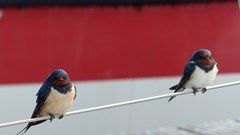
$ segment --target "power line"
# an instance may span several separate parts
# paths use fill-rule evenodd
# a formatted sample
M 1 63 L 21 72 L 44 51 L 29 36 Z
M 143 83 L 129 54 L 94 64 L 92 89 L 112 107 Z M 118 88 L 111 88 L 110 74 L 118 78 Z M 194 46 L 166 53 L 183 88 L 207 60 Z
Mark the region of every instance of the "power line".
M 192 93 L 192 91 L 182 91 L 184 92 L 180 92 L 167 94 L 155 96 L 144 98 L 133 100 L 117 103 L 100 106 L 89 108 L 77 110 L 75 111 L 68 112 L 63 116 L 69 116 L 84 113 L 96 111 L 101 110 L 118 107 L 123 106 L 140 103 L 142 102 L 146 102 L 150 101 L 155 100 L 166 98 L 168 98 L 172 96 L 176 96 L 188 94 Z M 44 120 L 46 120 L 50 118 L 49 116 L 44 116 L 46 117 L 41 117 L 37 118 L 29 119 L 22 120 L 10 122 L 0 124 L 0 128 L 5 127 L 7 127 L 22 124 L 26 123 L 39 121 Z M 234 82 L 226 83 L 212 86 L 206 87 L 207 90 L 211 90 L 220 88 L 227 87 L 231 86 L 238 85 L 240 84 L 240 81 L 236 81 Z

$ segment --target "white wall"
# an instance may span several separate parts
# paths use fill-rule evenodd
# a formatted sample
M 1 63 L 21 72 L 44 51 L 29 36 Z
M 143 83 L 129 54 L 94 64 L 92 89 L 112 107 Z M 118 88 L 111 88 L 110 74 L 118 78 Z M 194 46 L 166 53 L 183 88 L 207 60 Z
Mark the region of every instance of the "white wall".
M 30 128 L 26 134 L 37 135 L 51 135 L 55 134 L 62 135 L 103 135 L 116 133 L 136 131 L 144 129 L 152 129 L 160 127 L 176 126 L 184 124 L 199 123 L 206 121 L 223 120 L 229 118 L 236 118 L 240 116 L 240 104 L 239 100 L 240 94 L 240 86 L 233 86 L 231 87 L 208 91 L 204 95 L 198 92 L 196 96 L 191 94 L 177 97 L 169 103 L 165 99 L 116 108 L 82 114 L 66 117 L 60 120 L 56 119 L 51 123 L 47 122 Z M 76 110 L 124 101 L 134 99 L 169 93 L 168 88 L 178 82 L 180 78 L 179 77 L 151 78 L 115 80 L 95 81 L 89 81 L 75 82 L 78 90 L 77 98 L 71 110 Z M 36 94 L 41 84 L 21 84 L 19 85 L 1 85 L 0 88 L 1 94 L 0 103 L 1 107 L 0 116 L 0 123 L 25 119 L 30 117 L 35 106 Z M 218 84 L 228 82 L 240 80 L 240 74 L 220 74 L 217 78 L 214 84 Z M 10 127 L 7 127 L 0 129 L 0 135 L 11 135 L 15 134 L 23 128 L 27 124 Z

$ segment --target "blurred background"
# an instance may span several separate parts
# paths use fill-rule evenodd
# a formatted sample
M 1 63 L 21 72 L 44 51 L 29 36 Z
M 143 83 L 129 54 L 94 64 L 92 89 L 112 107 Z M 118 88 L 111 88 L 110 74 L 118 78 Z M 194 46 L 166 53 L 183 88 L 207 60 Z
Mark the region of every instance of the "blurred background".
M 172 93 L 168 89 L 179 81 L 185 64 L 196 50 L 203 48 L 211 50 L 213 58 L 218 62 L 219 73 L 213 85 L 240 80 L 240 44 L 240 28 L 240 14 L 237 1 L 231 0 L 99 0 L 41 0 L 20 0 L 0 0 L 0 76 L 0 103 L 1 107 L 0 114 L 0 123 L 8 122 L 30 118 L 35 107 L 36 94 L 42 83 L 53 70 L 61 68 L 67 71 L 71 79 L 77 87 L 78 93 L 77 98 L 70 110 L 76 110 L 163 94 Z M 66 117 L 60 120 L 56 119 L 51 123 L 47 122 L 31 128 L 26 134 L 33 135 L 67 135 L 168 135 L 201 135 L 240 135 L 240 125 L 239 121 L 240 111 L 240 104 L 239 100 L 240 94 L 239 85 L 206 92 L 203 96 L 200 92 L 195 97 L 191 94 L 177 97 L 170 103 L 165 99 L 116 108 L 82 114 Z M 25 124 L 0 129 L 0 135 L 14 135 L 27 125 Z

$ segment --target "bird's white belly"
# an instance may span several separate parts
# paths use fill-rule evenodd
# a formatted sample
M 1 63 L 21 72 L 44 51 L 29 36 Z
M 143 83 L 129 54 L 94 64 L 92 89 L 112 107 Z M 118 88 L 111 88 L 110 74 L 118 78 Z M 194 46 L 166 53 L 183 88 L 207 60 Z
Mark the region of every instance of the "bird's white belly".
M 188 88 L 195 88 L 200 89 L 204 88 L 209 85 L 214 81 L 217 74 L 218 70 L 217 66 L 215 65 L 213 69 L 214 70 L 212 70 L 207 73 L 204 70 L 200 69 L 197 65 L 195 70 L 196 71 L 194 71 L 189 80 L 186 84 L 185 87 Z
M 55 115 L 61 115 L 66 113 L 70 108 L 73 102 L 75 94 L 75 91 L 74 86 L 73 86 L 71 91 L 65 94 L 60 93 L 52 88 L 51 92 L 49 94 L 48 98 L 46 100 L 44 105 L 43 105 L 39 114 L 41 116 L 46 116 L 50 114 Z

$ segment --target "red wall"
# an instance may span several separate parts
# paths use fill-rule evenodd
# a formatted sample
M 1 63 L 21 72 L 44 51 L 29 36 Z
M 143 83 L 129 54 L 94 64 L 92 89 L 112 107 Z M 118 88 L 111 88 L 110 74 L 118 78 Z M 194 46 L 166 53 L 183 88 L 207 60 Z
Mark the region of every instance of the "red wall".
M 240 63 L 238 60 L 240 57 L 240 13 L 237 2 L 230 2 L 228 3 L 196 4 L 145 6 L 141 9 L 129 7 L 120 7 L 116 8 L 110 7 L 48 7 L 14 8 L 2 8 L 3 15 L 0 19 L 0 76 L 0 83 L 11 83 L 40 82 L 44 80 L 51 71 L 57 68 L 61 68 L 65 69 L 73 80 L 84 80 L 101 79 L 124 78 L 158 76 L 180 75 L 185 64 L 195 50 L 201 48 L 206 48 L 212 51 L 213 56 L 219 65 L 220 73 L 233 72 L 240 72 Z

